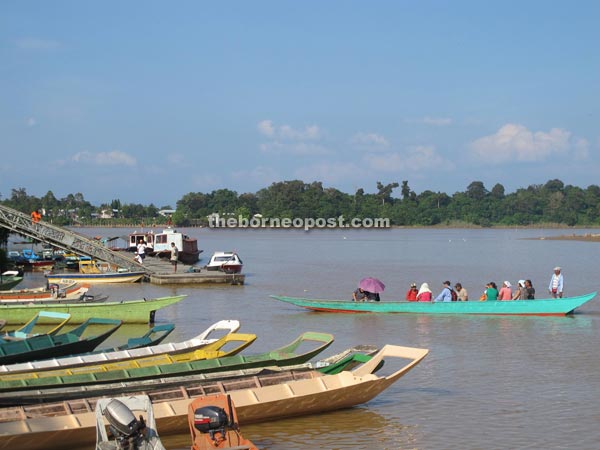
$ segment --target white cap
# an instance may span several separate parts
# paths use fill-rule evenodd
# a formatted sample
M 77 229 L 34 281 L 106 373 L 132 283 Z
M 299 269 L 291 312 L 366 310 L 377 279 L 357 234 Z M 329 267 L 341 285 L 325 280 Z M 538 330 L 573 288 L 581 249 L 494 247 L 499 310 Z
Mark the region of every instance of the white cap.
M 525 282 L 525 280 L 519 280 L 518 283 L 520 286 L 524 286 Z
M 555 271 L 560 271 L 561 269 L 562 268 L 558 266 L 553 269 Z
M 510 288 L 511 287 L 511 283 L 508 281 L 504 281 L 504 284 L 507 285 L 505 286 Z

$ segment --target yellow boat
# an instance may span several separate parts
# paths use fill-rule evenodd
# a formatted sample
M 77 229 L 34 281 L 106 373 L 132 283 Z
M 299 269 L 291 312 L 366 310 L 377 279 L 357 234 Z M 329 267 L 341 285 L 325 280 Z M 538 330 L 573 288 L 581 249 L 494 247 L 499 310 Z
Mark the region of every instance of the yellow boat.
M 68 368 L 62 368 L 54 370 L 38 370 L 0 375 L 0 382 L 39 379 L 54 377 L 60 377 L 66 384 L 71 376 L 74 380 L 78 375 L 104 373 L 108 372 L 165 365 L 177 363 L 183 363 L 235 355 L 250 345 L 258 337 L 254 334 L 230 333 L 216 341 L 196 350 L 187 353 L 165 354 L 156 355 L 120 361 L 91 364 Z M 228 350 L 222 350 L 226 345 L 230 346 L 237 341 L 237 345 Z

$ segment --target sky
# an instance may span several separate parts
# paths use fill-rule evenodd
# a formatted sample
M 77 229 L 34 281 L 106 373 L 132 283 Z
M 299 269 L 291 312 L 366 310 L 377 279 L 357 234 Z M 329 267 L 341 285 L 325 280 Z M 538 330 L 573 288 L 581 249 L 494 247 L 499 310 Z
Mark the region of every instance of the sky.
M 0 198 L 10 197 L 12 189 L 25 188 L 28 194 L 41 197 L 51 190 L 58 199 L 78 192 L 95 205 L 113 201 L 173 207 L 184 194 L 222 189 L 253 193 L 276 182 L 288 180 L 318 181 L 347 193 L 377 191 L 375 184 L 407 181 L 412 191 L 463 192 L 472 181 L 482 181 L 488 190 L 500 182 L 507 192 L 556 179 L 583 188 L 600 182 L 600 1 L 351 1 L 125 1 L 3 0 L 0 5 Z

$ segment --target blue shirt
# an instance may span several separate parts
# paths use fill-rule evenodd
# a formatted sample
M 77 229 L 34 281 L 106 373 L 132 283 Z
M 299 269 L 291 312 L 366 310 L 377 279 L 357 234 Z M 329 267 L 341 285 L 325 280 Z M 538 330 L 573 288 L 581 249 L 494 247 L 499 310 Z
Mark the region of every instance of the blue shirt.
M 553 286 L 555 278 L 558 278 L 557 283 L 557 292 L 562 294 L 563 290 L 563 277 L 562 273 L 557 274 L 559 275 L 553 274 L 552 276 L 549 285 L 549 291 L 552 291 Z
M 451 288 L 445 287 L 442 291 L 434 300 L 434 302 L 450 302 L 452 301 L 452 297 L 450 289 Z

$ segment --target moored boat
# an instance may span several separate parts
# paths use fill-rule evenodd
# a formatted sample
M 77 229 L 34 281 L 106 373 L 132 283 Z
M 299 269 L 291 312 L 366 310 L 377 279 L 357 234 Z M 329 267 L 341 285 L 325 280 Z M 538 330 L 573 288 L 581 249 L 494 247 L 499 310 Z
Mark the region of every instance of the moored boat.
M 243 266 L 243 262 L 235 252 L 227 252 L 217 251 L 219 252 L 214 252 L 205 268 L 210 271 L 221 271 L 227 273 L 241 273 Z
M 21 340 L 4 342 L 0 343 L 0 364 L 10 364 L 44 358 L 62 356 L 89 352 L 93 350 L 115 332 L 122 324 L 121 320 L 98 318 L 90 318 L 76 328 L 63 333 L 52 335 L 41 334 Z M 108 329 L 89 336 L 88 329 L 98 326 Z
M 70 323 L 82 323 L 90 317 L 118 317 L 125 323 L 153 323 L 156 311 L 183 300 L 187 295 L 180 295 L 150 299 L 115 301 L 87 302 L 75 301 L 71 303 L 56 303 L 49 304 L 49 302 L 21 304 L 0 304 L 0 316 L 10 324 L 24 324 L 36 313 L 42 310 L 62 312 L 71 314 Z
M 144 450 L 166 450 L 159 438 L 153 412 L 152 404 L 148 396 L 141 396 L 108 398 L 98 400 L 95 410 L 96 428 L 96 450 L 123 450 L 127 449 Z M 107 425 L 110 432 L 107 432 Z
M 99 262 L 92 260 L 79 260 L 79 273 L 47 273 L 46 277 L 50 283 L 65 283 L 72 281 L 91 283 L 131 283 L 139 281 L 144 277 L 146 271 L 122 271 L 107 263 Z
M 192 450 L 212 450 L 216 448 L 224 449 L 249 450 L 259 450 L 252 442 L 241 435 L 235 406 L 229 394 L 216 394 L 196 398 L 191 401 L 188 408 L 188 423 L 192 439 Z
M 11 289 L 20 283 L 23 279 L 23 277 L 18 275 L 8 274 L 6 272 L 0 275 L 0 291 L 5 291 Z
M 34 317 L 21 327 L 15 330 L 3 332 L 0 336 L 0 342 L 5 341 L 9 341 L 20 340 L 42 334 L 53 335 L 59 332 L 67 323 L 70 319 L 70 314 L 57 312 L 39 311 Z M 44 320 L 48 320 L 55 325 L 48 329 L 47 330 L 48 323 Z
M 299 379 L 277 382 L 272 379 L 263 382 L 259 377 L 249 377 L 246 384 L 234 385 L 227 391 L 236 407 L 238 418 L 241 425 L 342 409 L 368 402 L 402 377 L 418 364 L 429 352 L 425 349 L 387 345 L 367 362 L 350 371 L 345 371 L 332 375 L 325 375 L 317 371 L 302 372 Z M 64 443 L 73 442 L 80 446 L 93 443 L 95 422 L 86 400 L 79 400 L 77 409 L 67 401 L 44 406 L 8 408 L 0 409 L 0 449 L 27 448 L 31 450 L 50 450 L 64 448 Z M 162 436 L 185 432 L 188 426 L 187 418 L 190 399 L 213 393 L 200 390 L 172 389 L 168 392 L 150 394 L 157 425 Z M 405 364 L 390 374 L 381 376 L 374 373 L 385 360 L 388 368 L 394 359 L 401 359 Z
M 442 314 L 459 315 L 463 314 L 484 315 L 524 315 L 547 316 L 563 316 L 571 313 L 577 308 L 592 300 L 596 296 L 596 292 L 584 295 L 554 299 L 499 301 L 412 302 L 406 301 L 357 302 L 342 300 L 311 299 L 273 295 L 271 297 L 280 301 L 314 311 L 346 313 L 401 313 L 424 314 Z
M 87 293 L 89 289 L 89 285 L 72 281 L 65 284 L 49 284 L 46 286 L 35 288 L 24 289 L 4 291 L 0 292 L 0 302 L 7 302 L 18 301 L 22 302 L 45 301 L 60 299 L 69 300 L 79 299 L 83 295 Z
M 6 405 L 7 397 L 14 396 L 17 391 L 19 400 L 35 391 L 38 403 L 44 400 L 46 389 L 85 386 L 85 395 L 96 389 L 103 389 L 101 384 L 106 384 L 119 380 L 127 380 L 131 382 L 137 380 L 151 380 L 158 377 L 190 376 L 194 374 L 217 372 L 272 366 L 283 366 L 304 363 L 323 351 L 333 342 L 333 336 L 327 333 L 305 332 L 290 344 L 272 351 L 254 355 L 241 355 L 230 352 L 235 356 L 223 356 L 224 352 L 219 350 L 228 342 L 237 341 L 243 343 L 238 347 L 238 351 L 246 347 L 255 339 L 256 335 L 229 334 L 215 342 L 189 354 L 161 355 L 131 364 L 128 360 L 122 367 L 120 363 L 106 364 L 104 368 L 83 366 L 72 369 L 58 369 L 50 371 L 32 372 L 0 375 L 0 395 Z M 310 342 L 315 346 L 299 354 L 295 352 L 300 346 L 304 347 Z M 84 389 L 77 389 L 82 393 Z
M 171 243 L 174 243 L 179 252 L 179 259 L 182 263 L 192 265 L 199 261 L 199 256 L 202 251 L 198 249 L 197 239 L 176 231 L 174 228 L 167 228 L 161 233 L 154 234 L 154 244 L 153 251 L 147 253 L 150 255 L 168 258 L 170 256 L 171 248 Z
M 212 325 L 195 337 L 181 342 L 160 344 L 160 342 L 174 330 L 174 324 L 162 324 L 154 327 L 140 338 L 130 338 L 127 344 L 114 349 L 106 349 L 88 354 L 60 358 L 46 359 L 18 364 L 0 366 L 0 373 L 14 373 L 50 369 L 73 367 L 101 362 L 114 362 L 166 353 L 173 354 L 187 352 L 199 349 L 218 340 L 217 336 L 223 336 L 237 331 L 241 325 L 238 320 L 222 320 Z M 160 332 L 160 340 L 153 337 Z

